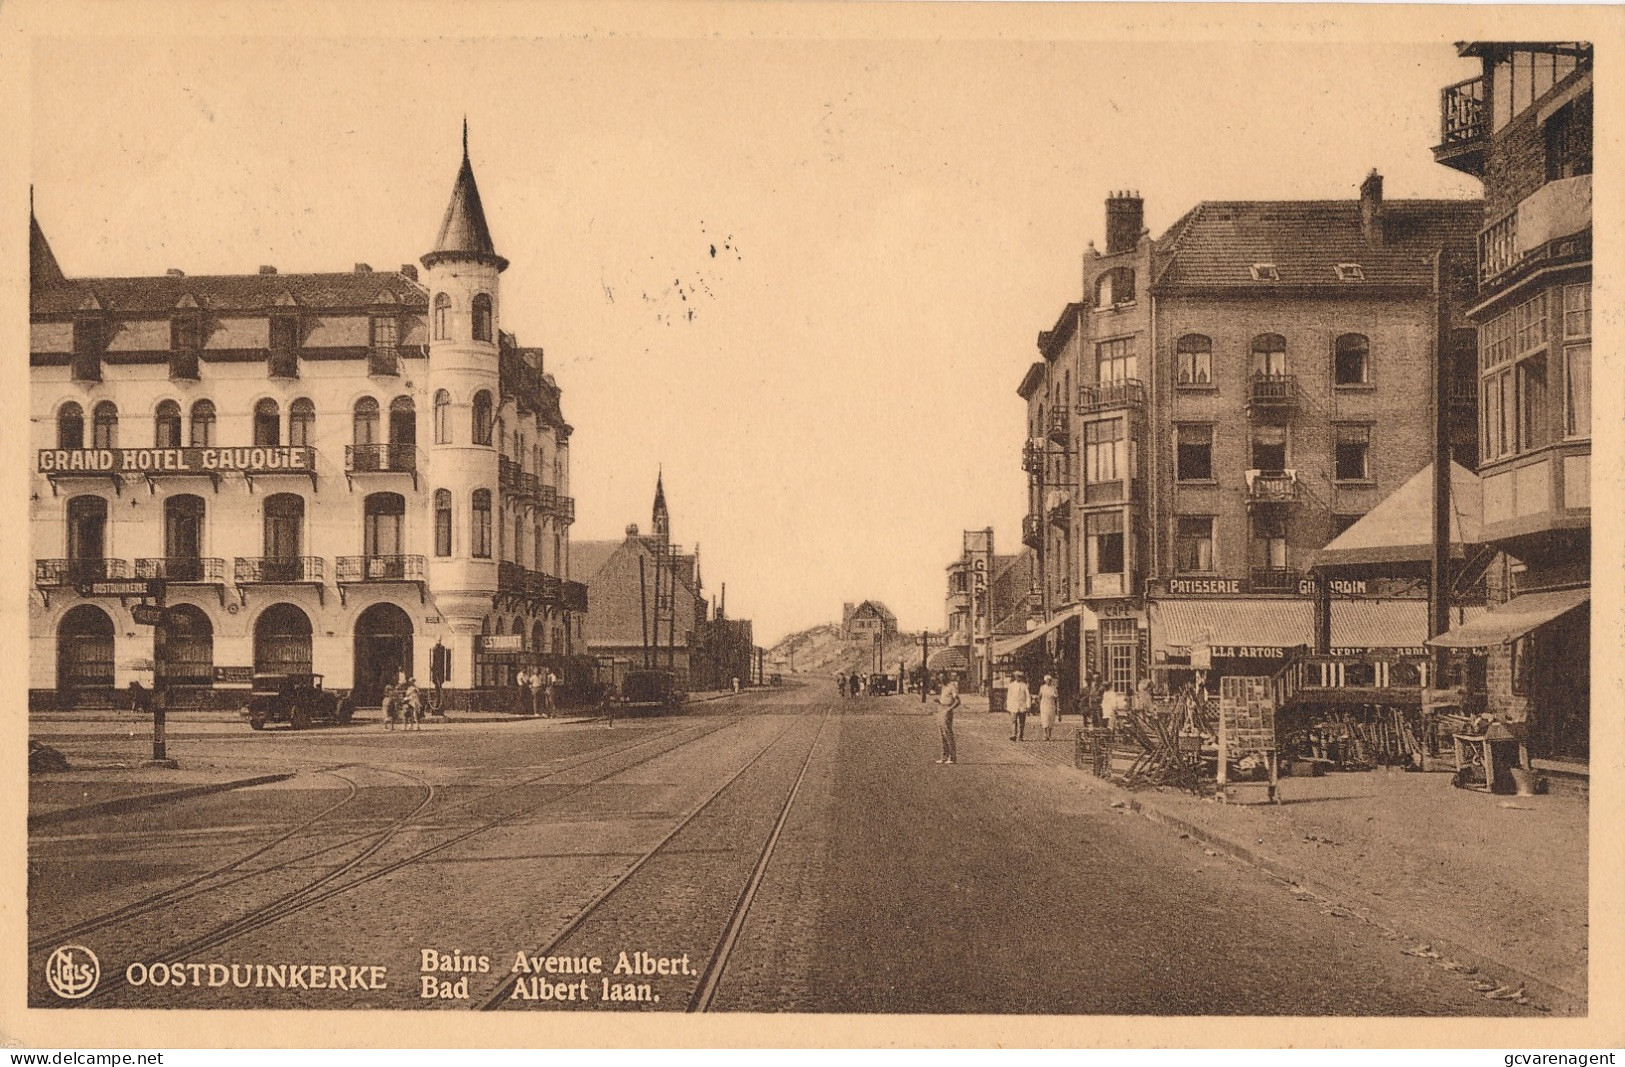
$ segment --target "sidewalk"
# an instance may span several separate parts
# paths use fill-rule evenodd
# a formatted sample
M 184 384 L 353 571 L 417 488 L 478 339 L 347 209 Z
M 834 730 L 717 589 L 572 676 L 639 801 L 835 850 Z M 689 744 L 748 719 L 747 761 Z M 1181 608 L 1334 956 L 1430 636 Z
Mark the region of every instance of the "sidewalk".
M 1164 787 L 1131 792 L 1079 770 L 1080 785 L 1099 791 L 1107 802 L 1137 812 L 1338 905 L 1353 915 L 1404 937 L 1407 949 L 1423 942 L 1443 956 L 1494 973 L 1512 971 L 1528 981 L 1530 996 L 1558 1010 L 1585 1010 L 1588 952 L 1588 803 L 1584 797 L 1564 794 L 1517 798 L 1452 788 L 1449 774 L 1377 771 L 1280 780 L 1280 803 L 1222 803 Z M 986 713 L 986 698 L 969 698 L 955 724 L 963 735 L 1010 747 L 1035 761 L 1071 767 L 1078 718 L 1062 719 L 1048 744 L 1030 715 L 1024 744 L 1008 742 L 1009 716 Z M 1237 800 L 1265 799 L 1263 785 L 1237 788 Z

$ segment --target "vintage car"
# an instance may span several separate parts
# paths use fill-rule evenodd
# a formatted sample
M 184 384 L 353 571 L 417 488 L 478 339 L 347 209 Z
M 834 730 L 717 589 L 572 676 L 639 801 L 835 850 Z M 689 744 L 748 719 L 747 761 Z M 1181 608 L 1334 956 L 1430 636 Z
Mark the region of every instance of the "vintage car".
M 676 674 L 667 670 L 644 669 L 628 671 L 622 683 L 620 694 L 620 703 L 628 708 L 676 707 L 683 702 L 685 695 L 678 687 Z
M 253 687 L 246 713 L 251 729 L 261 730 L 269 723 L 287 723 L 291 729 L 303 729 L 316 723 L 334 722 L 343 724 L 351 721 L 353 706 L 347 696 L 323 689 L 323 676 L 319 674 L 256 674 L 253 678 Z

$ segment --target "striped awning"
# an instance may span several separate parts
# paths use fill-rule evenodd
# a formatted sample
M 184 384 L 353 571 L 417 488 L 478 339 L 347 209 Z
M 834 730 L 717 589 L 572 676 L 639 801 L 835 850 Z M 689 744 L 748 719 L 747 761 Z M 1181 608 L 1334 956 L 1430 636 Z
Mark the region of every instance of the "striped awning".
M 1282 649 L 1314 644 L 1313 606 L 1308 600 L 1248 598 L 1170 599 L 1149 601 L 1154 641 L 1163 649 L 1183 654 L 1193 646 L 1202 644 L 1236 650 L 1263 648 Z
M 1347 599 L 1333 598 L 1330 605 L 1330 646 L 1333 652 L 1375 649 L 1407 649 L 1421 652 L 1428 639 L 1428 601 L 1416 599 Z M 1455 607 L 1450 609 L 1451 626 L 1459 626 L 1484 614 L 1484 607 Z
M 1021 635 L 1009 637 L 995 641 L 993 650 L 995 657 L 999 657 L 1011 655 L 1046 637 L 1050 633 L 1062 626 L 1071 619 L 1081 615 L 1083 608 L 1076 607 L 1040 626 Z
M 968 667 L 968 659 L 965 646 L 950 646 L 935 651 L 928 657 L 927 668 L 934 671 L 965 671 Z
M 1436 647 L 1461 648 L 1491 647 L 1508 642 L 1587 604 L 1590 598 L 1589 588 L 1523 594 L 1493 608 L 1480 616 L 1426 642 Z

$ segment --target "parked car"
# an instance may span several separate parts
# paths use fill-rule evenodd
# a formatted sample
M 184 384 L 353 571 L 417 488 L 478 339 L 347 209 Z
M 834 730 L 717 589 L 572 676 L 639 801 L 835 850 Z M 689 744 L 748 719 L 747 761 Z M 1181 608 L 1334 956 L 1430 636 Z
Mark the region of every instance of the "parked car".
M 251 729 L 261 730 L 269 723 L 287 723 L 291 729 L 303 729 L 317 723 L 335 722 L 343 724 L 351 721 L 354 707 L 346 694 L 324 690 L 322 674 L 256 674 L 253 679 L 253 689 L 246 712 Z
M 622 704 L 634 707 L 676 707 L 684 701 L 685 694 L 677 687 L 677 675 L 669 670 L 629 670 L 622 684 L 620 696 Z

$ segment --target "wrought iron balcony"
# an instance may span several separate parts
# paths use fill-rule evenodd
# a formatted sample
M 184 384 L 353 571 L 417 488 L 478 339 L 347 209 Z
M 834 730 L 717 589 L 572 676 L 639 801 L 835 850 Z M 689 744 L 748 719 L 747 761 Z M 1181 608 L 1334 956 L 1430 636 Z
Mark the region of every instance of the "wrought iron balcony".
M 571 581 L 563 581 L 561 592 L 561 605 L 564 610 L 574 612 L 586 612 L 589 606 L 587 586 L 583 583 Z
M 1069 440 L 1070 432 L 1070 419 L 1066 411 L 1051 411 L 1046 430 L 1048 438 L 1052 441 L 1064 444 Z
M 546 603 L 555 603 L 559 601 L 561 593 L 561 580 L 555 576 L 531 569 L 526 576 L 526 591 L 528 596 Z
M 129 564 L 126 560 L 105 558 L 88 558 L 84 559 L 36 559 L 36 588 L 54 588 L 87 585 L 98 582 L 130 578 Z
M 1448 86 L 1441 91 L 1441 142 L 1433 151 L 1436 162 L 1475 176 L 1481 173 L 1489 130 L 1484 95 L 1484 78 L 1479 76 Z
M 1144 384 L 1139 379 L 1114 379 L 1091 385 L 1080 385 L 1078 393 L 1078 413 L 1085 415 L 1118 407 L 1143 407 L 1146 401 Z
M 527 572 L 523 565 L 515 562 L 507 561 L 498 562 L 497 585 L 498 592 L 522 596 L 527 594 Z
M 1296 503 L 1298 499 L 1298 486 L 1295 471 L 1277 471 L 1247 470 L 1246 475 L 1246 500 L 1249 505 L 1279 505 Z
M 1030 440 L 1022 448 L 1022 470 L 1029 475 L 1035 475 L 1040 473 L 1044 470 L 1045 451 L 1043 442 Z
M 1295 376 L 1288 374 L 1270 374 L 1256 373 L 1250 377 L 1248 411 L 1251 416 L 1278 414 L 1289 414 L 1297 407 L 1298 399 Z
M 321 584 L 325 579 L 325 561 L 319 557 L 236 557 L 234 565 L 234 583 L 240 586 L 254 584 Z
M 221 558 L 179 557 L 143 558 L 135 560 L 135 573 L 138 578 L 162 580 L 170 583 L 223 585 L 225 581 L 225 560 Z
M 1030 514 L 1023 517 L 1022 524 L 1022 543 L 1037 550 L 1043 543 L 1043 518 L 1038 515 Z
M 521 470 L 518 475 L 518 491 L 520 495 L 528 499 L 535 499 L 539 494 L 541 485 L 539 475 Z
M 557 494 L 556 487 L 538 484 L 537 501 L 539 507 L 543 510 L 550 513 L 557 509 Z
M 498 482 L 500 491 L 505 494 L 512 495 L 520 495 L 520 481 L 521 469 L 519 464 L 506 456 L 498 456 Z
M 575 521 L 575 502 L 573 497 L 561 496 L 557 497 L 556 513 L 559 521 L 567 526 Z
M 340 556 L 335 559 L 335 578 L 339 584 L 355 584 L 373 582 L 417 582 L 425 580 L 425 557 L 421 555 L 365 555 L 361 556 Z
M 1255 567 L 1251 569 L 1249 589 L 1254 593 L 1297 593 L 1301 576 L 1297 571 L 1291 569 Z
M 345 453 L 346 472 L 351 474 L 396 472 L 401 473 L 415 473 L 417 469 L 417 446 L 410 444 L 364 444 L 346 446 Z

